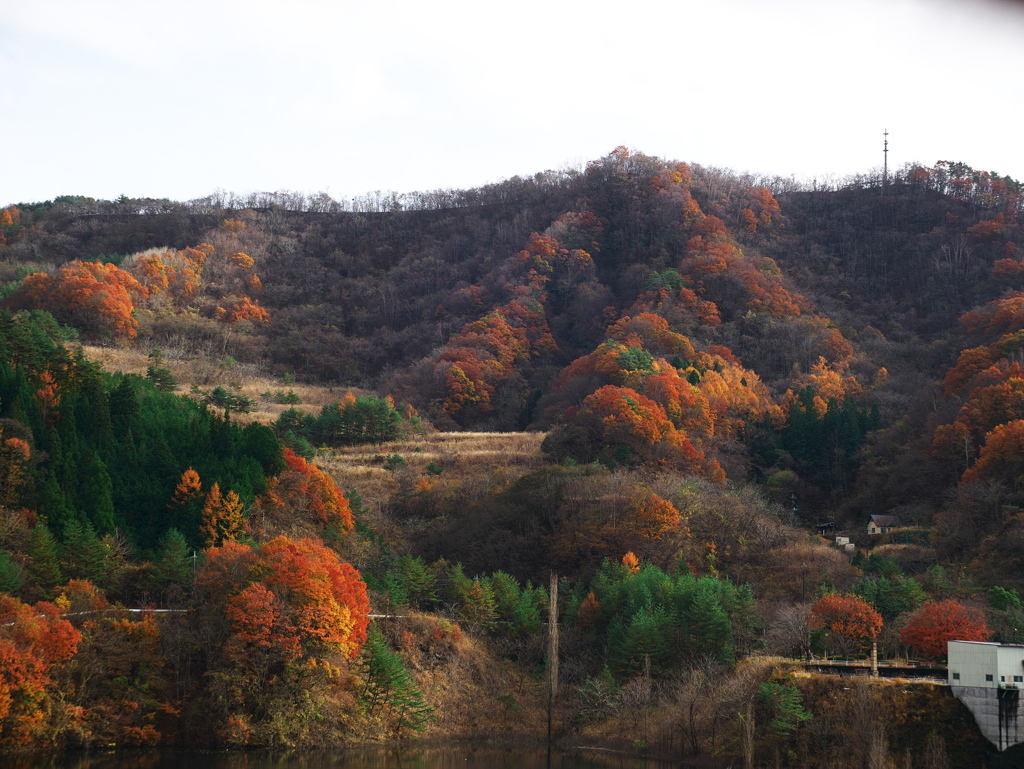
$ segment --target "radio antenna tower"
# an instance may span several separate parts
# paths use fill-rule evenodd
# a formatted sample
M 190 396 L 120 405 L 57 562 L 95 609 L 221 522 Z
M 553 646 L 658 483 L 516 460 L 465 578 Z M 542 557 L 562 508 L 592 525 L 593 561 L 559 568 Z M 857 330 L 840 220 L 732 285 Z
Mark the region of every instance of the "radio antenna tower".
M 883 134 L 884 138 L 884 144 L 883 155 L 884 159 L 883 168 L 883 193 L 887 189 L 888 181 L 887 163 L 888 143 L 888 132 L 886 127 Z

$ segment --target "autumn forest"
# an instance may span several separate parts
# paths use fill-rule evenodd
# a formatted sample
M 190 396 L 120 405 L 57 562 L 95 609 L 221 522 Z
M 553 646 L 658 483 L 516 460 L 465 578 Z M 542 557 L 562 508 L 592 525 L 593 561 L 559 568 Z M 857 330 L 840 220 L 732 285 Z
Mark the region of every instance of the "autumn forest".
M 66 197 L 7 206 L 0 220 L 0 752 L 176 745 L 287 748 L 433 738 L 547 738 L 550 597 L 555 585 L 561 659 L 551 738 L 563 745 L 601 747 L 701 766 L 989 766 L 995 752 L 944 686 L 844 680 L 809 672 L 808 658 L 909 660 L 938 671 L 949 639 L 1024 641 L 1024 183 L 949 160 L 825 184 L 752 177 L 617 149 L 583 167 L 464 190 L 371 194 L 351 200 L 284 192 L 185 201 Z

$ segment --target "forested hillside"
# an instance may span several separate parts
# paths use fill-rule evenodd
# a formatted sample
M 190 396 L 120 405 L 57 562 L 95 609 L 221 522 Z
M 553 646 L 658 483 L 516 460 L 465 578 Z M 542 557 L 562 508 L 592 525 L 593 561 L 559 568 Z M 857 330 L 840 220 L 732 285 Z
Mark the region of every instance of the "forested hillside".
M 505 729 L 512 709 L 540 707 L 513 678 L 541 671 L 549 571 L 561 574 L 566 669 L 564 734 L 629 733 L 630 685 L 654 677 L 663 734 L 684 734 L 681 755 L 723 757 L 753 748 L 735 715 L 749 706 L 779 726 L 755 748 L 767 755 L 850 756 L 852 731 L 815 731 L 829 695 L 745 658 L 776 654 L 860 653 L 876 641 L 884 655 L 942 656 L 934 633 L 1020 642 L 1024 486 L 1024 185 L 950 161 L 820 189 L 649 157 L 620 147 L 581 170 L 517 178 L 475 190 L 368 196 L 350 203 L 286 194 L 190 201 L 59 199 L 0 210 L 0 592 L 0 653 L 23 662 L 0 675 L 0 743 L 15 745 L 172 742 L 187 736 L 221 744 L 284 745 L 431 729 L 462 734 Z M 476 461 L 453 450 L 419 461 L 432 431 L 544 432 L 527 460 L 493 452 Z M 82 354 L 82 341 L 150 355 L 146 377 L 104 370 Z M 279 379 L 260 399 L 290 406 L 270 425 L 242 417 L 258 406 L 237 380 L 245 371 Z M 444 670 L 492 654 L 496 679 L 475 674 L 444 690 Z M 367 624 L 369 606 L 422 613 L 407 626 Z M 297 381 L 329 388 L 332 401 L 315 410 L 287 387 Z M 125 611 L 146 606 L 193 613 L 189 626 Z M 220 374 L 178 382 L 167 367 L 195 361 Z M 350 470 L 336 458 L 350 446 L 370 446 L 364 471 Z M 937 749 L 941 726 L 915 724 L 906 738 Z M 472 724 L 461 706 L 483 692 L 496 704 Z M 118 648 L 132 648 L 128 672 L 101 674 Z M 865 533 L 872 515 L 892 516 L 882 534 Z M 923 629 L 959 613 L 963 618 L 941 631 Z M 817 535 L 847 535 L 853 550 Z

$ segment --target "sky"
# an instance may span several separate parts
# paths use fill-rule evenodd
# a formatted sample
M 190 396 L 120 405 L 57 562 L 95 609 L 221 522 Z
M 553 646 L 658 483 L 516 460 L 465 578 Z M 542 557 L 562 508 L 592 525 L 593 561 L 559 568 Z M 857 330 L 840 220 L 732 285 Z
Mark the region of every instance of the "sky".
M 136 0 L 11 0 L 0 16 L 0 205 L 48 200 L 60 195 L 196 199 L 219 190 L 325 192 L 339 200 L 377 190 L 409 191 L 473 187 L 552 169 L 581 166 L 623 145 L 647 154 L 742 172 L 831 181 L 882 167 L 883 130 L 889 131 L 889 167 L 951 159 L 1024 180 L 1024 3 L 996 0 L 597 0 L 462 1 L 230 0 L 143 2 Z

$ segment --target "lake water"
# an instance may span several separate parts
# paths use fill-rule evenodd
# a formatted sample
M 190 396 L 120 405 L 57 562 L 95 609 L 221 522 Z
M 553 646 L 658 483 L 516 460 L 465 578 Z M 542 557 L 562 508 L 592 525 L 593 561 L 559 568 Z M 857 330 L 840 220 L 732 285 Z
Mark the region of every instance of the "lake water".
M 375 747 L 339 750 L 274 752 L 250 751 L 193 752 L 176 750 L 126 751 L 111 753 L 73 754 L 56 757 L 0 757 L 0 764 L 6 769 L 668 769 L 676 764 L 635 758 L 614 753 L 594 751 L 577 752 L 553 751 L 550 757 L 544 749 L 528 749 L 460 746 L 419 748 L 408 746 L 401 750 Z

